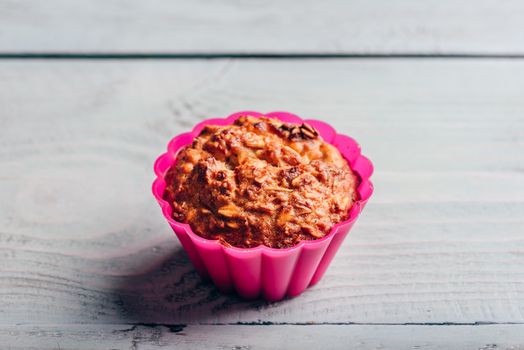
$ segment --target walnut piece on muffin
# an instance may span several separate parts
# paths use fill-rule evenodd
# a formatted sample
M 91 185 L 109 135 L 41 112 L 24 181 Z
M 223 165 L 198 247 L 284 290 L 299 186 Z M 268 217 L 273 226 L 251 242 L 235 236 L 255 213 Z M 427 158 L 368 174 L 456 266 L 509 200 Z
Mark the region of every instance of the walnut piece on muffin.
M 290 247 L 303 240 L 312 240 L 324 237 L 335 224 L 348 218 L 349 210 L 358 198 L 359 177 L 350 168 L 347 162 L 335 147 L 323 141 L 316 130 L 306 123 L 300 125 L 282 122 L 275 118 L 242 116 L 231 125 L 221 126 L 207 125 L 193 143 L 180 151 L 175 164 L 166 175 L 166 186 L 164 197 L 172 206 L 174 220 L 188 223 L 196 234 L 207 239 L 218 239 L 225 245 L 247 248 L 263 245 L 274 248 Z

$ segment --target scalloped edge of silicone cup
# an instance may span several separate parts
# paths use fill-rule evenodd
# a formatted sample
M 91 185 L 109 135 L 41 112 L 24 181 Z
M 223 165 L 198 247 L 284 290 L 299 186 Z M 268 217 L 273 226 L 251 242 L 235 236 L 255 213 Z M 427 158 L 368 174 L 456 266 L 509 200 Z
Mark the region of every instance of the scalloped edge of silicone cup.
M 159 156 L 154 163 L 154 171 L 157 176 L 152 185 L 152 192 L 160 205 L 164 216 L 171 225 L 185 232 L 192 240 L 204 245 L 219 245 L 231 255 L 241 256 L 247 253 L 262 251 L 269 256 L 280 256 L 288 252 L 307 246 L 321 245 L 324 241 L 332 239 L 342 228 L 355 222 L 373 193 L 373 186 L 370 179 L 374 169 L 370 160 L 362 155 L 359 144 L 351 137 L 336 133 L 335 129 L 328 124 L 319 120 L 309 119 L 305 120 L 291 113 L 278 111 L 265 114 L 253 111 L 241 111 L 224 118 L 217 118 L 207 119 L 197 124 L 190 132 L 177 135 L 168 143 L 167 152 Z M 167 171 L 176 161 L 176 156 L 181 149 L 192 142 L 206 125 L 231 125 L 235 120 L 244 115 L 249 115 L 255 117 L 266 117 L 279 119 L 284 122 L 299 124 L 307 123 L 315 128 L 326 142 L 330 143 L 339 150 L 350 166 L 352 170 L 358 174 L 361 180 L 358 190 L 360 199 L 354 203 L 350 210 L 348 219 L 334 225 L 330 232 L 320 239 L 312 240 L 304 240 L 289 248 L 273 248 L 262 245 L 250 248 L 243 248 L 231 246 L 226 246 L 218 240 L 211 240 L 202 237 L 193 232 L 189 224 L 179 222 L 173 219 L 171 205 L 163 199 L 166 183 L 164 177 Z

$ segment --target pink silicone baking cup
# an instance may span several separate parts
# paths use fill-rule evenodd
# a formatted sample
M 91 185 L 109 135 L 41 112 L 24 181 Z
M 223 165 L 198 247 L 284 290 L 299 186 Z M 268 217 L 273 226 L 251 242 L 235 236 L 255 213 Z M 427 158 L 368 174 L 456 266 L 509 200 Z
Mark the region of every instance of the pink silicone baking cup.
M 373 192 L 373 186 L 369 179 L 373 171 L 372 162 L 361 154 L 360 147 L 354 139 L 337 133 L 330 125 L 318 120 L 303 120 L 297 116 L 286 112 L 275 112 L 264 114 L 251 111 L 241 111 L 223 119 L 208 119 L 196 125 L 191 132 L 178 135 L 169 142 L 166 152 L 157 159 L 154 165 L 156 177 L 152 187 L 153 193 L 161 207 L 163 214 L 171 226 L 198 272 L 204 278 L 210 278 L 221 292 L 227 293 L 235 291 L 242 297 L 246 299 L 264 298 L 270 301 L 276 301 L 301 294 L 307 288 L 315 284 L 321 279 L 344 239 L 362 211 Z M 256 117 L 265 116 L 278 119 L 282 121 L 300 124 L 306 122 L 316 128 L 325 141 L 337 147 L 355 172 L 359 174 L 361 182 L 358 188 L 360 199 L 351 208 L 348 219 L 335 225 L 325 237 L 315 240 L 303 241 L 292 247 L 284 249 L 270 248 L 262 245 L 254 248 L 225 247 L 217 240 L 209 240 L 201 237 L 194 233 L 188 224 L 175 221 L 172 217 L 172 209 L 169 203 L 163 199 L 166 183 L 164 177 L 168 169 L 175 163 L 177 154 L 180 149 L 189 144 L 197 137 L 205 125 L 226 125 L 231 124 L 242 115 L 250 115 Z

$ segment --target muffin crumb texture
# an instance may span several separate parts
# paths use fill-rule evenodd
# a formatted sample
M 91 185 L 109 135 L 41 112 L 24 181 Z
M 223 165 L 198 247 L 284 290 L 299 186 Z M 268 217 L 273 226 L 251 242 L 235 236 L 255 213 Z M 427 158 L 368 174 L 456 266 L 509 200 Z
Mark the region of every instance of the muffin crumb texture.
M 335 147 L 323 141 L 316 130 L 308 124 L 297 124 L 285 123 L 273 118 L 242 116 L 234 124 L 223 126 L 207 125 L 192 144 L 180 151 L 175 164 L 166 175 L 166 186 L 164 197 L 172 206 L 174 220 L 188 223 L 196 234 L 208 239 L 218 239 L 225 245 L 247 248 L 263 245 L 274 248 L 288 248 L 303 240 L 312 240 L 324 237 L 335 224 L 348 218 L 349 210 L 358 198 L 357 190 L 359 179 Z

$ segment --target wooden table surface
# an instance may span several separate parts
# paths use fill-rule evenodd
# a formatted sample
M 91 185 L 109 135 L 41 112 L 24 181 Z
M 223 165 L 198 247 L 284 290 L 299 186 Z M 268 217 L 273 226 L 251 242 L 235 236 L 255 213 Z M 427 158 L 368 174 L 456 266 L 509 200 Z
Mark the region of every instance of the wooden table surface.
M 154 349 L 159 348 L 222 349 L 524 349 L 524 20 L 524 3 L 517 1 L 302 1 L 211 1 L 24 1 L 0 0 L 0 349 Z M 221 295 L 213 285 L 200 279 L 162 215 L 150 191 L 153 161 L 173 135 L 190 129 L 198 121 L 247 109 L 262 111 L 287 110 L 304 117 L 322 119 L 357 139 L 375 166 L 375 193 L 321 282 L 297 298 L 275 303 L 242 300 L 233 295 Z

